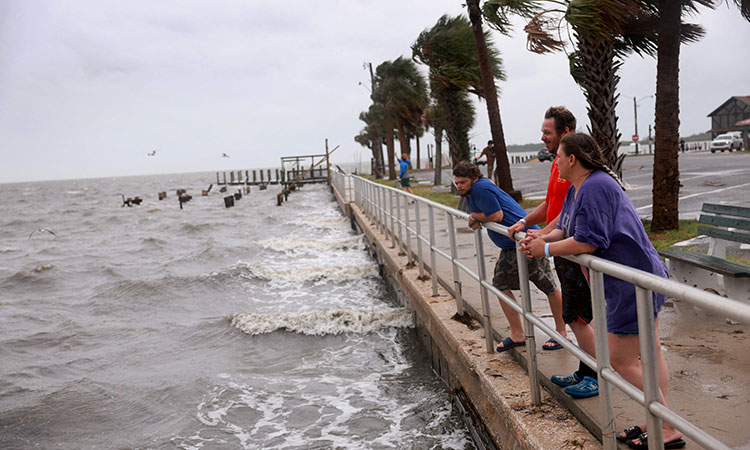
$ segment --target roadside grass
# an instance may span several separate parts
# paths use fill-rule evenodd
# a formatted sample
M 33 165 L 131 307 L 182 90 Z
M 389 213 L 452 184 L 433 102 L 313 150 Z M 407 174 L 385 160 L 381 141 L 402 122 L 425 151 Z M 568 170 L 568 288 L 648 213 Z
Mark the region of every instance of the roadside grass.
M 673 244 L 693 238 L 697 236 L 698 223 L 697 220 L 683 220 L 679 221 L 679 228 L 676 230 L 669 230 L 656 232 L 651 230 L 651 221 L 645 219 L 643 223 L 649 237 L 657 251 L 669 250 Z

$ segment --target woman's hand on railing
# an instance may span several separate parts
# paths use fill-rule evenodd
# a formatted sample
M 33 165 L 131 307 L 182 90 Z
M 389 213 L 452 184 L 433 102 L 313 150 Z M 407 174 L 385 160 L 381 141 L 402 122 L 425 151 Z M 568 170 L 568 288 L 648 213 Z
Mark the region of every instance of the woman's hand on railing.
M 544 255 L 544 247 L 547 242 L 544 240 L 538 230 L 530 230 L 520 244 L 521 251 L 529 257 L 538 257 Z

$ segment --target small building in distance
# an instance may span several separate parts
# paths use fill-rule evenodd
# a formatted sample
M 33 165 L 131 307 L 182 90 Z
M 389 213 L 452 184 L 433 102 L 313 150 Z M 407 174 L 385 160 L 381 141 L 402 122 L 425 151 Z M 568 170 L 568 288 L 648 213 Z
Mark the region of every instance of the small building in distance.
M 746 119 L 750 119 L 750 96 L 733 96 L 726 101 L 707 116 L 711 118 L 711 135 L 713 139 L 718 135 L 730 131 L 743 131 L 743 126 L 737 126 L 737 122 L 742 121 Z

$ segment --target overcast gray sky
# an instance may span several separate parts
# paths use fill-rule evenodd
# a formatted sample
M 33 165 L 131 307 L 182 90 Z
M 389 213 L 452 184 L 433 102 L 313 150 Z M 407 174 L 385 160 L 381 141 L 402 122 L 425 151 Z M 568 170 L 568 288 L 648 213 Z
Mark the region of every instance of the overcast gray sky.
M 324 152 L 324 139 L 342 148 L 333 156 L 335 162 L 369 161 L 369 151 L 352 141 L 363 125 L 357 115 L 370 105 L 369 93 L 359 82 L 369 85 L 369 75 L 363 68 L 363 62 L 379 63 L 403 55 L 410 57 L 410 44 L 443 14 L 465 14 L 461 0 L 298 1 L 164 0 L 2 0 L 0 8 L 0 182 L 255 168 L 278 166 L 280 156 Z M 705 40 L 681 49 L 681 131 L 684 136 L 710 129 L 707 114 L 733 95 L 750 95 L 750 24 L 742 20 L 736 9 L 724 6 L 691 19 L 707 28 Z M 562 54 L 541 56 L 528 52 L 520 26 L 511 39 L 492 32 L 509 78 L 501 84 L 500 106 L 508 145 L 539 141 L 542 114 L 550 104 L 565 104 L 585 123 L 586 108 L 583 96 L 568 74 L 566 57 Z M 621 73 L 620 94 L 640 98 L 655 93 L 655 59 L 635 56 L 628 58 Z M 633 130 L 633 100 L 622 97 L 618 109 L 622 136 L 628 140 Z M 478 105 L 477 125 L 470 136 L 479 149 L 490 136 L 484 103 Z M 640 136 L 647 135 L 648 124 L 653 122 L 653 98 L 642 100 L 638 111 Z M 428 134 L 421 144 L 434 142 Z M 158 148 L 155 158 L 146 154 Z

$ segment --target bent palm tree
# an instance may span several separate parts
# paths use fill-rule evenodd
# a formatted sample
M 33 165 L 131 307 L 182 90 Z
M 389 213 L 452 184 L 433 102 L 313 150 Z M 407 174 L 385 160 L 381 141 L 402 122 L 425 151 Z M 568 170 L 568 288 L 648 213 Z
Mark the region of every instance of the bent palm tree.
M 487 38 L 482 26 L 482 15 L 478 0 L 468 0 L 467 4 L 479 63 L 483 92 L 487 108 L 492 138 L 496 152 L 495 162 L 497 166 L 495 173 L 495 181 L 498 186 L 517 200 L 522 200 L 522 192 L 514 190 L 507 154 L 507 149 L 504 137 L 504 132 L 499 107 L 495 82 L 495 76 L 492 70 L 492 64 L 490 58 L 490 51 Z M 489 172 L 493 168 L 488 168 Z
M 470 158 L 470 149 L 468 135 L 474 121 L 474 109 L 468 98 L 468 94 L 474 94 L 481 98 L 485 96 L 480 67 L 471 26 L 468 20 L 462 16 L 452 17 L 442 16 L 432 28 L 423 31 L 411 46 L 414 59 L 428 66 L 432 94 L 440 108 L 444 110 L 444 124 L 449 144 L 453 164 Z M 494 78 L 505 79 L 498 53 L 490 43 L 488 47 L 489 69 Z
M 384 124 L 388 149 L 389 171 L 389 178 L 395 180 L 393 130 L 395 121 L 402 153 L 410 154 L 409 141 L 406 136 L 406 127 L 419 121 L 428 102 L 427 86 L 424 79 L 417 69 L 413 61 L 400 57 L 393 61 L 385 61 L 376 68 L 375 77 L 375 88 L 372 96 L 374 101 L 384 105 Z

